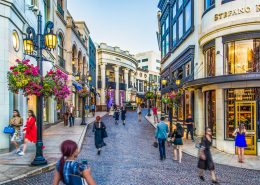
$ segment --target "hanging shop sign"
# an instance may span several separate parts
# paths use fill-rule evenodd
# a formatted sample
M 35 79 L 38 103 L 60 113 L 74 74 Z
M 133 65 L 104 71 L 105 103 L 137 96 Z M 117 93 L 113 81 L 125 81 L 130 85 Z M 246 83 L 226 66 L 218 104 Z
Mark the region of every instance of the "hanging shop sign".
M 236 9 L 228 11 L 223 12 L 221 13 L 216 14 L 215 13 L 214 20 L 217 21 L 230 17 L 242 14 L 250 13 L 250 12 L 254 11 L 252 7 L 248 6 L 245 7 Z M 256 5 L 255 7 L 255 11 L 258 12 L 260 12 L 260 5 Z

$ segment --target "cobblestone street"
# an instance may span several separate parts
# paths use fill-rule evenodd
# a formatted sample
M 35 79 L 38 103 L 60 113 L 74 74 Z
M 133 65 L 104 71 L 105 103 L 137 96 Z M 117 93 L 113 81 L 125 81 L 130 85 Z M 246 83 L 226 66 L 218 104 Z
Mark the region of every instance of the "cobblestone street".
M 162 162 L 159 159 L 159 151 L 151 145 L 154 141 L 153 137 L 154 129 L 143 117 L 141 122 L 137 122 L 137 116 L 135 112 L 128 112 L 127 115 L 126 126 L 123 126 L 121 121 L 119 125 L 115 125 L 112 116 L 105 116 L 103 120 L 107 127 L 108 136 L 105 140 L 107 145 L 102 151 L 101 155 L 98 157 L 94 142 L 92 130 L 92 126 L 88 129 L 86 137 L 78 160 L 85 159 L 89 161 L 93 175 L 96 180 L 98 185 L 186 185 L 211 184 L 208 171 L 206 175 L 206 182 L 201 182 L 197 176 L 197 159 L 188 155 L 184 154 L 182 164 L 173 162 L 171 148 L 167 147 L 167 159 Z M 219 180 L 220 184 L 239 185 L 260 185 L 260 171 L 255 171 L 242 169 L 220 165 L 216 165 L 217 176 Z M 8 184 L 9 185 L 48 185 L 52 184 L 53 172 L 49 172 Z

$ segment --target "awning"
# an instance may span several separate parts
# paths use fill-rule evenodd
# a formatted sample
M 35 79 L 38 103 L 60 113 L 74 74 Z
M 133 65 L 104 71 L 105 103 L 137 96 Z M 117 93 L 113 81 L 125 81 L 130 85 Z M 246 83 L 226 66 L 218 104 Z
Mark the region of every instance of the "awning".
M 73 82 L 72 83 L 72 84 L 78 91 L 82 89 L 82 87 L 79 83 Z

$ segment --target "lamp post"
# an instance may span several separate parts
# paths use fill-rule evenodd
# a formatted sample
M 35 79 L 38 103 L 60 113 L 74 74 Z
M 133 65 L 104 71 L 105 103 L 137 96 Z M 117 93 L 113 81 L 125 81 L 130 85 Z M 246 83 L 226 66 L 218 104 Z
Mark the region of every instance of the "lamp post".
M 42 77 L 43 73 L 43 60 L 48 60 L 43 57 L 42 51 L 45 50 L 51 51 L 50 50 L 55 48 L 57 44 L 57 37 L 53 32 L 53 28 L 54 26 L 52 22 L 47 22 L 45 26 L 44 33 L 42 33 L 42 16 L 40 12 L 37 16 L 37 35 L 35 32 L 34 28 L 30 27 L 28 27 L 26 31 L 27 33 L 26 37 L 23 41 L 24 45 L 24 50 L 25 54 L 35 58 L 37 60 L 37 64 L 39 71 L 39 73 Z M 43 145 L 42 137 L 43 115 L 43 95 L 39 95 L 41 96 L 37 96 L 37 105 L 36 109 L 37 119 L 36 124 L 37 122 L 37 135 L 36 150 L 36 154 L 34 159 L 31 163 L 31 165 L 36 166 L 43 165 L 47 164 L 47 160 L 43 157 L 43 153 L 42 149 Z M 36 55 L 33 54 L 34 51 L 36 51 Z
M 84 73 L 84 65 L 83 68 L 83 72 L 82 77 L 80 71 L 77 73 L 75 77 L 76 81 L 81 81 L 82 88 L 85 88 L 86 84 L 86 77 Z M 86 97 L 83 96 L 82 99 L 82 120 L 80 125 L 87 125 L 85 119 L 85 109 L 86 101 Z M 88 82 L 92 80 L 92 79 L 91 75 L 88 75 L 87 78 L 88 83 L 90 83 Z
M 154 83 L 154 81 L 149 78 L 149 80 L 148 85 L 146 80 L 145 82 L 145 86 L 149 85 L 148 86 L 148 91 L 150 91 L 152 83 L 153 85 Z M 151 116 L 151 112 L 150 108 L 151 104 L 151 100 L 149 98 L 148 101 L 148 112 L 147 116 Z

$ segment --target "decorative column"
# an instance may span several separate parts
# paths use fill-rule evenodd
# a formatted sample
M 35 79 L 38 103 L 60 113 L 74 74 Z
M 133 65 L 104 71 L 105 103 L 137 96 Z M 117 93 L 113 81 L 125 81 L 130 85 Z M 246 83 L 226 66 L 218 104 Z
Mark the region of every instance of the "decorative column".
M 119 94 L 119 66 L 115 65 L 114 67 L 115 79 L 116 86 L 115 95 L 115 101 L 116 105 L 119 105 L 119 97 L 120 99 Z
M 204 108 L 204 102 L 203 93 L 201 89 L 197 89 L 199 90 L 195 90 L 194 95 L 195 99 L 194 103 L 195 101 L 194 120 L 194 121 L 196 129 L 196 133 L 199 137 L 204 135 L 205 133 L 205 127 Z
M 124 79 L 126 86 L 125 96 L 127 101 L 129 100 L 128 93 L 128 89 L 129 85 L 128 87 L 129 75 L 129 69 L 125 68 L 124 71 Z
M 215 39 L 215 56 L 216 54 L 215 62 L 216 60 L 215 65 L 215 71 L 216 69 L 215 73 L 217 77 L 218 76 L 223 75 L 224 63 L 224 56 L 223 58 L 224 54 L 223 52 L 224 50 L 224 45 L 223 47 L 222 37 L 219 37 Z
M 106 105 L 106 96 L 105 98 L 106 94 L 105 96 L 106 82 L 106 63 L 102 63 L 100 66 L 101 74 L 101 89 L 100 93 L 101 99 L 101 105 Z
M 131 71 L 130 81 L 131 81 L 132 88 L 134 88 L 134 71 Z

